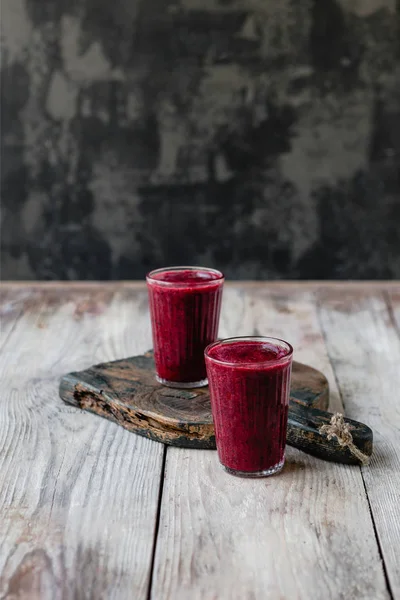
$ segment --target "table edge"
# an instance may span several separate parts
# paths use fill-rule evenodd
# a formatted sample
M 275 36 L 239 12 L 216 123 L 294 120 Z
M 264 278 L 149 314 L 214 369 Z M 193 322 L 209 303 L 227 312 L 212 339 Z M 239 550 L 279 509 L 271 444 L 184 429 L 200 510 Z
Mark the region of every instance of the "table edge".
M 299 281 L 295 280 L 276 280 L 272 281 L 264 280 L 229 280 L 224 284 L 230 287 L 240 286 L 241 287 L 263 287 L 267 286 L 272 289 L 287 288 L 336 288 L 345 287 L 349 289 L 368 289 L 372 288 L 379 289 L 395 289 L 400 291 L 400 280 L 303 280 Z M 2 289 L 27 288 L 33 288 L 46 290 L 67 288 L 80 289 L 97 288 L 101 287 L 106 288 L 142 288 L 146 285 L 144 280 L 122 280 L 100 281 L 58 281 L 2 281 Z

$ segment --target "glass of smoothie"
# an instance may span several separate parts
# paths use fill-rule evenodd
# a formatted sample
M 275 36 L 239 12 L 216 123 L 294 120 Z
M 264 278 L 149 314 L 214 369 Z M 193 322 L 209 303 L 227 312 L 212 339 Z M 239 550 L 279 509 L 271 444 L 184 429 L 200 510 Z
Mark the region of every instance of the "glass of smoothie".
M 293 349 L 289 343 L 279 339 L 268 337 L 238 337 L 218 341 L 207 347 L 205 353 L 217 447 L 220 462 L 225 470 L 232 474 L 248 477 L 262 477 L 271 475 L 280 471 L 284 465 L 292 359 Z
M 169 387 L 186 388 L 200 387 L 208 384 L 204 356 L 204 349 L 217 338 L 224 278 L 223 273 L 210 268 L 186 266 L 179 266 L 154 270 L 148 274 L 146 279 L 148 288 L 156 373 L 156 377 L 159 382 Z

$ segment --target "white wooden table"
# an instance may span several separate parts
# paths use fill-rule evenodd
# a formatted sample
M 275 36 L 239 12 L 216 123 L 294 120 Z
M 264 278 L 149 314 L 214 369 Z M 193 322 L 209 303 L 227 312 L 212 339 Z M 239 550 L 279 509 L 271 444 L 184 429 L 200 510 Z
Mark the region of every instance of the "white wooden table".
M 58 379 L 66 372 L 145 351 L 151 344 L 146 290 L 142 283 L 70 284 L 15 284 L 2 285 L 0 440 L 0 599 L 56 600 L 63 599 L 279 600 L 400 599 L 400 283 L 231 283 L 226 286 L 220 332 L 222 336 L 261 334 L 284 337 L 294 344 L 296 359 L 322 370 L 331 382 L 331 410 L 345 408 L 345 415 L 369 424 L 374 431 L 375 452 L 370 467 L 360 468 L 327 463 L 288 447 L 286 465 L 281 475 L 261 480 L 237 479 L 220 470 L 216 452 L 171 448 L 137 436 L 108 421 L 63 404 L 58 395 Z

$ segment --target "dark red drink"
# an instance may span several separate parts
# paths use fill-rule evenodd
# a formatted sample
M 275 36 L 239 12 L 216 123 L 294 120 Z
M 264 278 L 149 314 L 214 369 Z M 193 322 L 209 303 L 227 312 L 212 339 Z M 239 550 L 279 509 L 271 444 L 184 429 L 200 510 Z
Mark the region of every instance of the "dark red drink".
M 173 267 L 152 271 L 147 278 L 157 379 L 162 383 L 174 387 L 196 387 L 207 385 L 207 379 L 204 355 L 204 348 L 217 339 L 224 276 L 219 271 L 200 267 Z
M 291 369 L 293 349 L 287 342 L 275 338 L 259 337 L 233 338 L 216 342 L 208 347 L 205 352 L 207 370 L 219 460 L 227 471 L 241 476 L 266 476 L 276 473 L 283 467 L 285 452 Z

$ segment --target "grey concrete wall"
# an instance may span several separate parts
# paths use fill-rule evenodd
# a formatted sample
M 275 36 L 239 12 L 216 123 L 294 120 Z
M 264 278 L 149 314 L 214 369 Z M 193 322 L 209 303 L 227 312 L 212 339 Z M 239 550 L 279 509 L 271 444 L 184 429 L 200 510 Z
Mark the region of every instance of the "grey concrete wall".
M 2 279 L 77 279 L 142 278 L 150 267 L 181 263 L 219 266 L 231 278 L 400 278 L 400 0 L 87 0 L 2 0 Z

